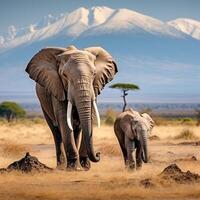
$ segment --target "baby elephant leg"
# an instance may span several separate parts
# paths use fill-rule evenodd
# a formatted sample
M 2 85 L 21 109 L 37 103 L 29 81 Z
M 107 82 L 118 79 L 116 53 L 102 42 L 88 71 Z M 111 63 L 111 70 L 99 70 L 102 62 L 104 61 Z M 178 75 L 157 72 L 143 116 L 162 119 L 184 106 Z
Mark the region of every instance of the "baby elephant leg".
M 136 146 L 136 168 L 139 169 L 142 167 L 142 155 L 143 151 L 142 153 L 142 147 L 139 141 L 137 141 Z
M 135 169 L 135 162 L 133 156 L 133 152 L 135 149 L 135 142 L 127 137 L 126 135 L 125 137 L 125 145 L 127 150 L 127 154 L 126 167 L 129 169 Z

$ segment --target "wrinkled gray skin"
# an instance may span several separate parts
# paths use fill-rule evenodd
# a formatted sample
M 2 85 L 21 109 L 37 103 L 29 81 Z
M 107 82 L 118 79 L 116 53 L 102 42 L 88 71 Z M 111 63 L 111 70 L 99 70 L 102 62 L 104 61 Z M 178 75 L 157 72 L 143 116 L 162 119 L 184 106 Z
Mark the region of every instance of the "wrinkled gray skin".
M 80 169 L 80 163 L 82 167 L 87 170 L 90 168 L 90 160 L 97 163 L 100 159 L 100 154 L 94 152 L 92 137 L 93 132 L 92 117 L 94 109 L 92 102 L 96 101 L 96 97 L 107 83 L 112 80 L 117 72 L 117 67 L 111 56 L 103 48 L 97 47 L 92 47 L 80 50 L 73 46 L 66 48 L 45 48 L 38 52 L 31 60 L 27 66 L 26 71 L 29 75 L 31 79 L 35 80 L 36 84 L 36 92 L 40 102 L 46 120 L 53 134 L 56 149 L 57 165 L 60 169 L 65 163 L 65 156 L 67 159 L 67 167 L 71 169 Z M 71 117 L 72 131 L 67 121 L 67 112 L 69 101 L 72 105 L 72 113 Z M 82 135 L 80 133 L 82 129 Z
M 148 161 L 148 148 L 147 141 L 148 133 L 152 130 L 154 123 L 154 122 L 148 114 L 144 113 L 140 115 L 140 114 L 132 109 L 130 109 L 120 114 L 119 115 L 116 119 L 114 126 L 114 130 L 122 151 L 124 159 L 125 164 L 128 169 L 135 169 L 135 164 L 134 160 L 133 155 L 134 150 L 136 149 L 136 169 L 141 168 L 142 166 L 142 159 L 146 164 Z

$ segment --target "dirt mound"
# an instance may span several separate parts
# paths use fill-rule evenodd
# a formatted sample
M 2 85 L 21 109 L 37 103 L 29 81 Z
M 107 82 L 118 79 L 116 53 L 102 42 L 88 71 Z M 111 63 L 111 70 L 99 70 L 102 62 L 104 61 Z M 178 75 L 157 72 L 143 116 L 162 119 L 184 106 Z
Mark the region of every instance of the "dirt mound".
M 48 167 L 39 161 L 36 157 L 32 156 L 28 153 L 26 153 L 25 157 L 19 160 L 12 163 L 6 168 L 4 168 L 0 169 L 0 173 L 4 173 L 14 171 L 19 171 L 23 173 L 36 172 L 48 172 L 53 170 L 53 169 Z
M 177 144 L 179 145 L 187 145 L 196 146 L 200 146 L 200 141 L 197 141 L 193 142 L 183 142 Z
M 140 184 L 146 188 L 152 187 L 158 185 L 158 184 L 165 185 L 173 183 L 181 184 L 185 184 L 200 183 L 200 175 L 190 172 L 191 171 L 183 172 L 176 164 L 172 164 L 165 168 L 160 174 L 153 178 L 145 179 L 140 181 Z
M 149 136 L 149 140 L 152 141 L 159 141 L 160 139 L 161 138 L 155 135 L 151 135 L 153 136 Z
M 184 172 L 175 164 L 173 164 L 165 168 L 161 174 L 158 176 L 163 180 L 168 181 L 172 180 L 176 182 L 177 183 L 182 184 L 193 183 L 200 182 L 200 175 L 190 172 L 191 171 Z

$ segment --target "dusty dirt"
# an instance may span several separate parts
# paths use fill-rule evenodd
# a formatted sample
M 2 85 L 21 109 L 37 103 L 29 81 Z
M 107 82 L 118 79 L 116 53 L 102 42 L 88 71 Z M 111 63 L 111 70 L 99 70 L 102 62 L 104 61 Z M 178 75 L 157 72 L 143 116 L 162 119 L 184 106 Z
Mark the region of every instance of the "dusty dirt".
M 195 173 L 193 173 L 188 170 L 187 172 L 183 172 L 176 164 L 172 164 L 167 167 L 158 175 L 152 178 L 148 178 L 140 181 L 140 184 L 144 186 L 146 188 L 159 186 L 157 185 L 169 185 L 174 183 L 179 184 L 191 184 L 200 183 L 200 175 Z
M 74 199 L 86 200 L 114 199 L 118 200 L 141 199 L 200 199 L 200 184 L 199 180 L 200 168 L 200 150 L 199 146 L 193 145 L 177 145 L 177 143 L 186 142 L 197 142 L 195 141 L 173 140 L 174 136 L 180 133 L 186 127 L 178 126 L 167 126 L 154 127 L 152 135 L 158 136 L 161 140 L 153 140 L 149 141 L 150 162 L 143 165 L 142 169 L 138 171 L 126 171 L 124 165 L 119 146 L 114 134 L 112 127 L 106 126 L 102 126 L 100 129 L 94 128 L 94 142 L 96 151 L 101 150 L 101 160 L 97 163 L 92 163 L 92 168 L 87 172 L 71 172 L 54 170 L 50 173 L 36 173 L 31 171 L 30 173 L 22 173 L 17 170 L 13 170 L 12 173 L 2 173 L 0 176 L 0 200 L 35 200 L 60 199 L 58 200 Z M 38 158 L 39 162 L 51 168 L 55 169 L 56 165 L 55 151 L 52 137 L 46 124 L 18 124 L 14 125 L 0 125 L 0 148 L 5 150 L 0 152 L 0 168 L 5 168 L 15 160 L 21 160 L 24 156 L 28 148 L 31 155 Z M 198 127 L 191 127 L 192 131 L 196 134 L 200 133 Z M 12 155 L 5 152 L 12 149 Z M 15 148 L 20 145 L 20 151 Z
M 149 136 L 149 140 L 152 141 L 157 141 L 161 139 L 156 135 L 151 135 L 153 136 Z
M 180 145 L 189 145 L 196 146 L 200 146 L 200 141 L 191 141 L 193 142 L 189 141 L 190 142 L 184 141 L 186 142 L 181 142 L 177 144 Z
M 6 168 L 1 168 L 0 171 L 2 173 L 10 173 L 8 172 L 16 171 L 24 173 L 45 172 L 49 172 L 53 170 L 52 168 L 48 167 L 44 164 L 39 161 L 38 158 L 30 155 L 28 151 L 25 156 L 21 159 L 12 163 Z
M 190 156 L 186 157 L 173 160 L 175 161 L 173 162 L 177 162 L 184 161 L 182 162 L 187 161 L 192 161 L 190 162 L 198 161 L 198 159 L 194 156 Z
M 193 173 L 188 170 L 187 172 L 183 172 L 176 164 L 171 164 L 173 165 L 170 165 L 163 170 L 162 173 L 158 175 L 161 180 L 162 178 L 162 183 L 169 183 L 171 180 L 179 184 L 189 184 L 199 183 L 200 181 L 200 175 Z

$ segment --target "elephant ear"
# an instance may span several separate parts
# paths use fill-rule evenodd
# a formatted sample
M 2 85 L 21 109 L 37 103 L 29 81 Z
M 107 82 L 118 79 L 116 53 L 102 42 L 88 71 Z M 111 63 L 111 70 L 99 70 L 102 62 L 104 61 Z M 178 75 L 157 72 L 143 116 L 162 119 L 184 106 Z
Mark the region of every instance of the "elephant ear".
M 59 64 L 56 58 L 56 56 L 66 51 L 66 48 L 56 48 L 51 47 L 53 48 L 45 48 L 41 50 L 36 54 L 33 57 L 28 64 L 26 70 L 25 70 L 29 75 L 29 77 L 45 88 L 49 93 L 53 95 L 59 100 L 63 101 L 65 98 L 65 94 L 63 85 L 60 77 L 58 73 L 58 66 Z
M 144 121 L 146 125 L 147 126 L 149 131 L 151 131 L 153 128 L 155 123 L 152 118 L 151 118 L 149 114 L 145 113 L 142 113 L 141 115 L 144 119 Z
M 120 128 L 125 131 L 125 132 L 129 139 L 134 139 L 136 135 L 135 128 L 134 126 L 133 128 L 132 120 L 132 116 L 128 115 L 130 114 L 125 114 L 121 120 L 120 121 Z
M 84 50 L 88 51 L 93 54 L 96 58 L 94 62 L 96 67 L 96 75 L 93 82 L 94 90 L 96 96 L 101 93 L 101 91 L 107 83 L 111 81 L 114 77 L 114 76 L 118 71 L 117 66 L 112 57 L 107 51 L 100 47 L 91 47 L 84 49 Z

